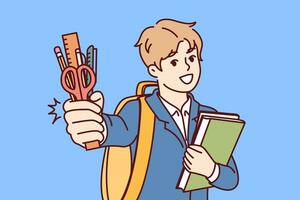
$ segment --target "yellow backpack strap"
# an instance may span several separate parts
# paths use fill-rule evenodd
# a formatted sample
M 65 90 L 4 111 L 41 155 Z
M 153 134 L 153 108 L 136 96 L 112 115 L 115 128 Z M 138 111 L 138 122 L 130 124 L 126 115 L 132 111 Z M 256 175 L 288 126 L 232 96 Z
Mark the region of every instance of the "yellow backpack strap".
M 137 139 L 136 153 L 135 156 L 133 169 L 131 174 L 129 183 L 122 199 L 125 200 L 134 200 L 138 199 L 141 190 L 146 177 L 149 161 L 150 159 L 153 140 L 154 130 L 155 116 L 145 100 L 145 96 L 140 98 L 141 111 L 140 109 L 140 122 L 139 133 Z
M 150 87 L 157 86 L 157 82 L 151 81 L 143 81 L 139 83 L 136 89 L 136 95 L 141 96 L 139 95 L 144 95 L 145 93 L 146 88 Z
M 132 169 L 132 159 L 130 146 L 123 147 L 119 146 L 111 146 L 105 148 L 103 160 L 102 164 L 101 181 L 101 194 L 103 200 L 120 200 L 126 190 Z M 118 105 L 114 113 L 117 115 L 119 113 L 126 103 L 139 98 L 138 96 L 132 96 L 123 99 Z M 120 163 L 122 163 L 122 167 L 120 169 Z

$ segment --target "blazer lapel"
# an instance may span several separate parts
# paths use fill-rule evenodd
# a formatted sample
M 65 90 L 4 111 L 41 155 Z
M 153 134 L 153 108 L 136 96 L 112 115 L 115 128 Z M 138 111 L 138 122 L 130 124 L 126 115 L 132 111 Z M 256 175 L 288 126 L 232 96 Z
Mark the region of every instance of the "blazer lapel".
M 189 120 L 188 138 L 189 145 L 190 144 L 191 144 L 194 132 L 196 127 L 199 111 L 199 103 L 195 101 L 195 100 L 192 94 L 189 94 L 189 95 L 191 99 L 190 115 Z
M 159 98 L 158 93 L 158 89 L 154 90 L 153 94 L 146 98 L 146 100 L 148 103 L 150 107 L 155 114 L 158 120 L 162 121 L 164 124 L 164 128 L 171 134 L 176 138 L 183 148 L 186 147 L 186 144 L 184 139 L 182 135 L 180 130 L 172 117 L 164 106 L 160 99 Z

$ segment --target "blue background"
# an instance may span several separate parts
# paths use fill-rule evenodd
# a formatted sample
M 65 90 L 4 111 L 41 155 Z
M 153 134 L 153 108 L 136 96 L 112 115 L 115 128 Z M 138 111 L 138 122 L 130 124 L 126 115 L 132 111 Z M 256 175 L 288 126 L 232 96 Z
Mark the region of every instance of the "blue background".
M 197 21 L 196 29 L 202 35 L 204 42 L 201 83 L 193 93 L 201 103 L 211 105 L 220 111 L 237 112 L 248 122 L 234 154 L 239 167 L 240 177 L 239 187 L 231 193 L 212 189 L 210 193 L 210 199 L 295 199 L 298 193 L 299 177 L 299 102 L 300 33 L 299 29 L 300 7 L 296 0 L 272 1 L 178 1 L 84 1 L 10 1 L 1 2 L 0 6 L 1 32 L 0 30 L 1 72 L 0 84 L 1 90 L 0 169 L 0 199 L 100 199 L 99 180 L 103 149 L 87 152 L 72 143 L 65 131 L 65 123 L 61 118 L 55 125 L 51 125 L 52 117 L 46 114 L 51 110 L 46 105 L 52 103 L 53 96 L 62 102 L 68 97 L 60 85 L 60 70 L 53 52 L 53 46 L 62 45 L 61 34 L 78 31 L 83 50 L 90 44 L 94 44 L 99 50 L 99 69 L 97 89 L 103 91 L 106 97 L 105 112 L 111 113 L 120 99 L 133 94 L 137 83 L 142 80 L 150 79 L 134 45 L 143 29 L 166 17 L 186 21 Z

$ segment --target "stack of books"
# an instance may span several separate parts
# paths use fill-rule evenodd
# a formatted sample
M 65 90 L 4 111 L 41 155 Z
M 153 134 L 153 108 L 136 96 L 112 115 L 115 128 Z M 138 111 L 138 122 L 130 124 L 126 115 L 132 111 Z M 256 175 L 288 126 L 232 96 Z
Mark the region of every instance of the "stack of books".
M 197 125 L 193 136 L 192 143 L 196 145 L 200 145 L 205 148 L 215 162 L 223 165 L 227 165 L 237 143 L 243 129 L 245 122 L 241 120 L 238 114 L 228 113 L 222 113 L 202 112 L 197 121 Z M 207 178 L 199 174 L 190 173 L 183 167 L 182 172 L 177 184 L 177 188 L 179 188 L 185 191 L 190 191 L 194 190 L 207 188 L 212 187 Z

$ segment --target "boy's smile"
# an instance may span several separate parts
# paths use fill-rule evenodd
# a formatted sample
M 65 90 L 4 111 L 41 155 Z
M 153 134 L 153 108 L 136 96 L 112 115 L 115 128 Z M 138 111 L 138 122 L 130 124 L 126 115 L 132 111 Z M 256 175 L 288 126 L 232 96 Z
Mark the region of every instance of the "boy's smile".
M 180 79 L 183 83 L 188 84 L 190 84 L 192 82 L 193 78 L 193 74 L 186 74 L 188 75 L 184 75 L 180 77 Z

